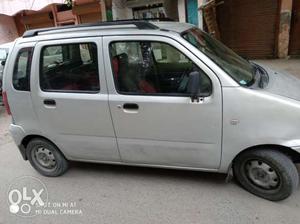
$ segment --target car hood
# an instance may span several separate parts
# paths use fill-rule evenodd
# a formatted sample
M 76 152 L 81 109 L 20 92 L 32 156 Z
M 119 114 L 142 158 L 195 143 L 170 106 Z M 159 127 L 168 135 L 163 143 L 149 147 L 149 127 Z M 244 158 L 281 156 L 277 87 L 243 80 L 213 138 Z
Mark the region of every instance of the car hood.
M 281 71 L 275 71 L 267 67 L 263 66 L 264 68 L 268 73 L 269 77 L 269 81 L 268 85 L 264 88 L 264 90 L 274 94 L 282 96 L 293 99 L 299 101 L 300 101 L 300 78 L 297 78 L 297 77 L 285 72 Z

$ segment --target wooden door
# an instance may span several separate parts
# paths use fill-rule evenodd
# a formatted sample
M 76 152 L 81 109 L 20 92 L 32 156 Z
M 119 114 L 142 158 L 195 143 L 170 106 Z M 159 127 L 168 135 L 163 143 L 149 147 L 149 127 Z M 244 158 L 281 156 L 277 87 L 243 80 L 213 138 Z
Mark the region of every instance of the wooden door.
M 300 0 L 294 0 L 293 3 L 292 19 L 291 24 L 290 42 L 289 45 L 289 54 L 293 56 L 297 55 L 298 57 L 300 54 Z

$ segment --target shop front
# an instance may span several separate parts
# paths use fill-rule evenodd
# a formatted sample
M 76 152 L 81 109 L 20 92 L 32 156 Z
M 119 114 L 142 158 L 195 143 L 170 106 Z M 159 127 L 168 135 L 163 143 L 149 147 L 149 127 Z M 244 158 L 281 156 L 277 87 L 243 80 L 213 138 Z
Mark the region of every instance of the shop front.
M 33 29 L 51 27 L 69 25 L 98 22 L 106 20 L 106 15 L 105 0 L 76 0 L 72 1 L 58 0 L 52 0 L 26 1 L 26 4 L 20 5 L 20 0 L 3 0 L 7 2 L 7 7 L 4 7 L 2 3 L 0 9 L 0 14 L 3 14 L 15 23 L 15 27 L 14 28 L 20 37 L 26 30 Z M 0 27 L 5 25 L 0 22 Z

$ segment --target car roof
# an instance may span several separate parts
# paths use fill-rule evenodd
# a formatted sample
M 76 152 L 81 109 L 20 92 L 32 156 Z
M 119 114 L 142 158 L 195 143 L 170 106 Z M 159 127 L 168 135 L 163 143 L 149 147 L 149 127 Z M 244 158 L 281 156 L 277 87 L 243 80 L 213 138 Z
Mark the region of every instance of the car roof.
M 193 25 L 188 23 L 172 22 L 153 22 L 151 23 L 159 27 L 160 29 L 167 30 L 179 33 L 181 33 L 185 31 L 194 27 L 196 27 Z
M 57 39 L 64 38 L 96 36 L 119 35 L 142 35 L 140 34 L 148 35 L 150 34 L 159 35 L 163 32 L 175 33 L 179 33 L 183 32 L 188 29 L 194 27 L 194 25 L 185 23 L 173 22 L 152 22 L 140 20 L 125 20 L 121 21 L 103 22 L 98 23 L 88 24 L 84 24 L 60 27 L 53 27 L 41 29 L 29 30 L 25 32 L 22 38 L 17 42 L 27 42 L 43 40 Z

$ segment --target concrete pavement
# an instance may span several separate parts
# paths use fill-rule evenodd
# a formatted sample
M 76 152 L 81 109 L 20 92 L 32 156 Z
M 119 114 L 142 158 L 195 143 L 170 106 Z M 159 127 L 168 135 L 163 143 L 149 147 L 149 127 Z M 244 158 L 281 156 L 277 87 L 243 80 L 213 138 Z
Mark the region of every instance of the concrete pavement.
M 278 59 L 274 60 L 255 60 L 258 62 L 274 69 L 281 71 L 285 71 L 300 78 L 300 59 Z
M 1 182 L 0 191 L 0 223 L 6 223 L 10 224 L 17 223 L 118 223 L 147 223 L 151 224 L 156 223 L 203 223 L 207 224 L 222 223 L 240 224 L 253 223 L 299 223 L 300 217 L 300 189 L 291 197 L 285 201 L 274 203 L 257 197 L 247 192 L 241 188 L 233 181 L 227 184 L 224 181 L 224 175 L 197 172 L 118 166 L 82 163 L 75 163 L 65 175 L 57 178 L 49 178 L 41 176 L 32 169 L 28 162 L 23 161 L 16 147 L 11 141 L 0 147 L 0 178 Z M 30 176 L 37 177 L 47 186 L 50 202 L 76 202 L 76 208 L 82 210 L 82 215 L 57 215 L 51 214 L 41 215 L 31 218 L 23 218 L 9 213 L 9 206 L 7 202 L 9 184 L 13 182 L 13 179 L 21 176 Z

